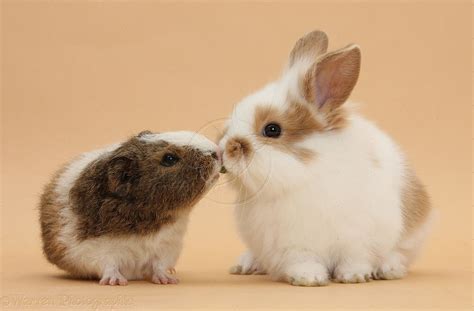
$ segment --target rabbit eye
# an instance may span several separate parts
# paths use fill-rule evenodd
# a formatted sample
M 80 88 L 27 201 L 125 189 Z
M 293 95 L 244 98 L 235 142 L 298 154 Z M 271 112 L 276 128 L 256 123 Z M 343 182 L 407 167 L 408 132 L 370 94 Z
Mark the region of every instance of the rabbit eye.
M 265 137 L 276 138 L 280 136 L 281 134 L 281 128 L 278 124 L 274 123 L 270 123 L 266 125 L 263 130 L 263 134 Z
M 179 157 L 173 154 L 169 153 L 166 153 L 162 158 L 160 163 L 162 166 L 169 167 L 173 166 L 179 161 Z

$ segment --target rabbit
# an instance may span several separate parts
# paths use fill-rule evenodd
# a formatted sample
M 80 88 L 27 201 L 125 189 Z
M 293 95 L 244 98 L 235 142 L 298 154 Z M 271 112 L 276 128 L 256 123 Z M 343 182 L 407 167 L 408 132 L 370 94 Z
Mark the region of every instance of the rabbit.
M 220 153 L 217 146 L 205 137 L 192 132 L 181 131 L 155 134 L 149 131 L 145 131 L 121 143 L 83 154 L 60 169 L 45 188 L 40 204 L 40 219 L 44 254 L 49 261 L 74 276 L 81 278 L 98 278 L 101 285 L 127 285 L 129 280 L 147 279 L 156 284 L 176 284 L 179 280 L 172 274 L 182 248 L 182 243 L 191 210 L 198 201 L 217 181 L 221 166 Z
M 348 98 L 357 81 L 360 69 L 361 55 L 359 46 L 353 44 L 327 53 L 328 39 L 324 32 L 316 30 L 299 39 L 290 53 L 288 64 L 279 79 L 248 96 L 235 106 L 219 143 L 223 153 L 223 164 L 237 194 L 235 217 L 239 232 L 248 249 L 229 271 L 234 274 L 268 273 L 272 279 L 298 286 L 324 286 L 331 281 L 345 283 L 360 283 L 375 279 L 398 279 L 404 277 L 429 232 L 435 213 L 426 190 L 410 167 L 402 151 L 389 136 L 354 110 Z

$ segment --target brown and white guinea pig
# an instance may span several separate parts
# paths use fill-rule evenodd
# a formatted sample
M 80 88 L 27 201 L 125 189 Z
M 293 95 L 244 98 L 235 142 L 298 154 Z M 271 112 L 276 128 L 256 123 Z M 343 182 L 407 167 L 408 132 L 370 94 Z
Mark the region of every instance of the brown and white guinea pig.
M 76 277 L 100 279 L 102 285 L 126 285 L 129 279 L 148 279 L 157 284 L 174 284 L 179 281 L 171 275 L 182 248 L 182 242 L 191 209 L 218 179 L 221 164 L 218 147 L 204 136 L 191 132 L 172 132 L 157 134 L 145 131 L 124 142 L 83 154 L 59 170 L 45 189 L 40 201 L 40 218 L 44 253 L 49 261 Z

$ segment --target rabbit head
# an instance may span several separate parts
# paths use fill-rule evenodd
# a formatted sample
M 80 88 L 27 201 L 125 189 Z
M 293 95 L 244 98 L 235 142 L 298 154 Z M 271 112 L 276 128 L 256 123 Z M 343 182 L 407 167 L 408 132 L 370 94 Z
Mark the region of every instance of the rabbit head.
M 310 142 L 318 136 L 329 135 L 345 127 L 348 116 L 347 110 L 344 104 L 348 98 L 358 79 L 361 58 L 359 46 L 351 45 L 326 54 L 328 42 L 326 34 L 320 31 L 313 31 L 298 40 L 290 54 L 288 64 L 280 78 L 247 97 L 236 105 L 227 123 L 224 135 L 220 141 L 220 146 L 223 151 L 223 163 L 239 191 L 245 191 L 249 195 L 268 191 L 280 193 L 305 182 L 307 168 L 325 150 L 319 150 Z

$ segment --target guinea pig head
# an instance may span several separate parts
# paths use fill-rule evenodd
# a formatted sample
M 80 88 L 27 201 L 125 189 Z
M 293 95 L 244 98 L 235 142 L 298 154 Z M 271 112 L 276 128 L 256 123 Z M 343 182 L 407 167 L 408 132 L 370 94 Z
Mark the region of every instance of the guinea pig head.
M 221 165 L 217 146 L 201 135 L 190 132 L 175 132 L 156 134 L 149 132 L 143 132 L 124 143 L 109 155 L 93 164 L 82 175 L 71 191 L 74 207 L 80 219 L 80 226 L 83 237 L 96 236 L 107 233 L 114 234 L 134 233 L 143 234 L 158 230 L 162 225 L 173 222 L 184 213 L 188 212 L 216 181 L 218 178 Z

